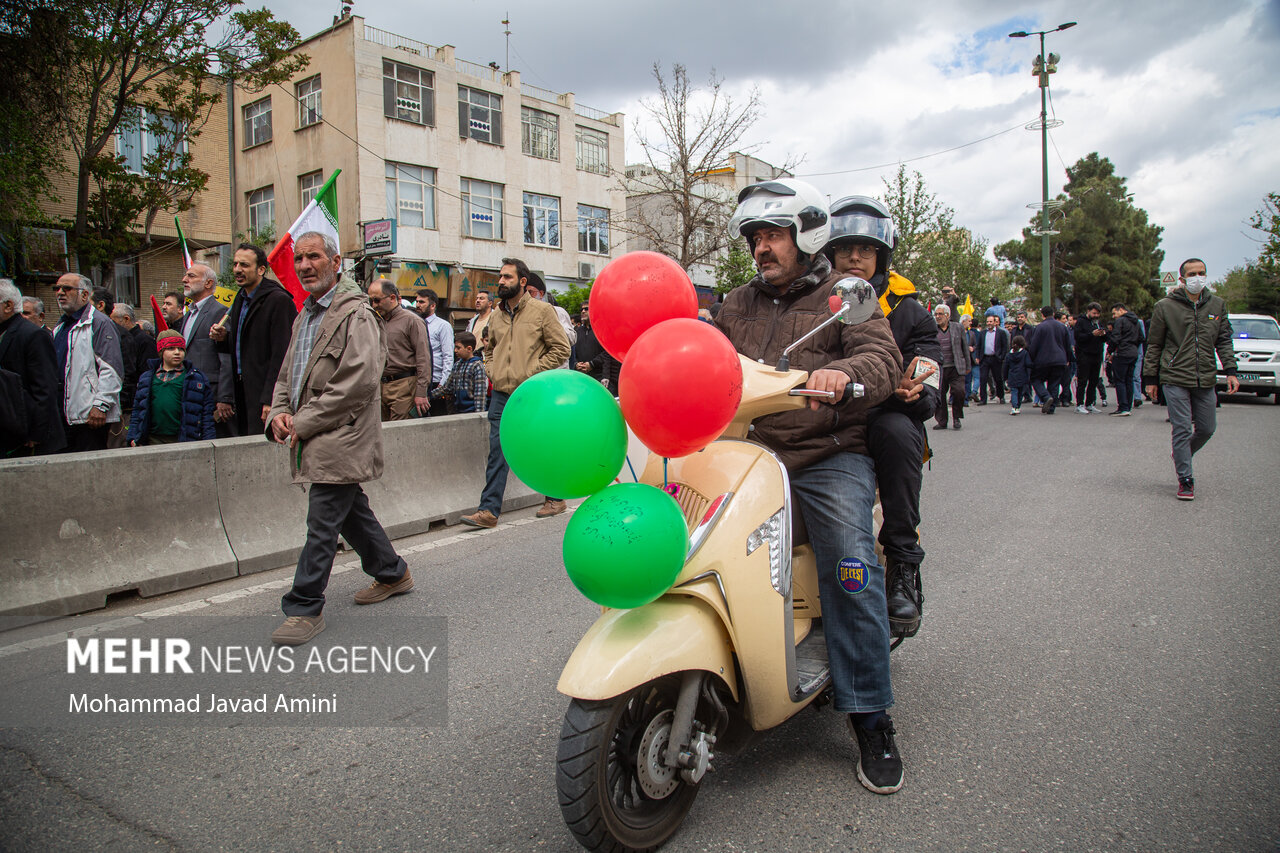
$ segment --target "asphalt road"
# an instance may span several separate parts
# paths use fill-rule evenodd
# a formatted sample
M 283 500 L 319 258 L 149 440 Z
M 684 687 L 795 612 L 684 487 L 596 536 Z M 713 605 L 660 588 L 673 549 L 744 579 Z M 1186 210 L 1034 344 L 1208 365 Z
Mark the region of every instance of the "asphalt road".
M 1177 502 L 1163 409 L 1147 405 L 1127 419 L 987 407 L 969 409 L 964 431 L 929 432 L 936 455 L 924 482 L 926 619 L 921 634 L 894 652 L 895 720 L 908 774 L 904 790 L 888 798 L 868 793 L 856 781 L 853 747 L 837 714 L 808 710 L 734 757 L 719 758 L 682 829 L 666 848 L 673 851 L 872 850 L 1276 850 L 1280 837 L 1280 580 L 1276 521 L 1280 516 L 1280 407 L 1249 397 L 1222 406 L 1218 434 L 1196 459 L 1197 500 Z M 368 608 L 350 603 L 364 576 L 348 567 L 331 580 L 325 643 L 417 643 L 429 626 L 447 619 L 447 722 L 403 726 L 404 694 L 364 697 L 371 726 L 165 727 L 146 725 L 0 729 L 0 848 L 7 850 L 576 850 L 555 803 L 554 756 L 566 699 L 554 691 L 559 668 L 597 611 L 570 586 L 559 563 L 559 542 L 569 516 L 535 522 L 531 510 L 506 516 L 498 530 L 478 534 L 451 527 L 400 542 L 418 582 L 415 592 Z M 0 693 L 36 699 L 65 661 L 65 636 L 191 637 L 219 643 L 261 643 L 279 621 L 278 598 L 292 572 L 281 570 L 156 599 L 115 602 L 107 610 L 0 634 Z

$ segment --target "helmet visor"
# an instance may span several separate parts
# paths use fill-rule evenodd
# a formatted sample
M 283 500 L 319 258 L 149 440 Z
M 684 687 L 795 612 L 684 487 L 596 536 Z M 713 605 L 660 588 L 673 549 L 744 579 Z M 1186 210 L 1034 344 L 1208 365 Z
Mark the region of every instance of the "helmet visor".
M 863 213 L 846 213 L 832 216 L 829 243 L 857 238 L 870 241 L 887 249 L 892 249 L 894 238 L 892 220 L 873 216 Z
M 741 201 L 729 222 L 728 229 L 731 236 L 743 236 L 742 229 L 747 226 L 766 226 L 787 227 L 793 225 L 795 220 L 792 210 L 795 204 L 794 199 L 765 192 L 758 192 Z

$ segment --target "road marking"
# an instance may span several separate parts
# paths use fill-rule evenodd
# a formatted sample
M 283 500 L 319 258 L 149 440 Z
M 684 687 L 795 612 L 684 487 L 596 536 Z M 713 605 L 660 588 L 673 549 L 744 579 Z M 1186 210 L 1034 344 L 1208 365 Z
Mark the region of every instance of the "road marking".
M 292 587 L 292 578 L 269 581 L 201 599 L 151 610 L 29 640 L 0 648 L 0 658 L 59 645 L 67 639 L 95 635 L 140 625 L 171 616 L 194 611 L 246 598 L 266 592 Z M 470 530 L 448 537 L 426 542 L 398 551 L 401 555 L 421 553 L 544 520 L 535 518 L 521 518 L 499 524 L 495 528 Z M 360 569 L 360 559 L 333 566 L 331 576 Z M 576 507 L 569 507 L 566 512 L 570 515 Z

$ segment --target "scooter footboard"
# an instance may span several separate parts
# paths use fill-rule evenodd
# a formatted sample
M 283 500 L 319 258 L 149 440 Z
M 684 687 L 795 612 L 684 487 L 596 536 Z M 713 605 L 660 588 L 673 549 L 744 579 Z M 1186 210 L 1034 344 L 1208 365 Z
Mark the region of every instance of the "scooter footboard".
M 720 678 L 734 698 L 738 699 L 737 675 L 729 636 L 720 618 L 710 605 L 692 596 L 668 595 L 642 607 L 628 610 L 607 610 L 589 629 L 568 660 L 556 688 L 565 695 L 586 700 L 607 699 L 666 674 L 690 670 L 706 671 Z

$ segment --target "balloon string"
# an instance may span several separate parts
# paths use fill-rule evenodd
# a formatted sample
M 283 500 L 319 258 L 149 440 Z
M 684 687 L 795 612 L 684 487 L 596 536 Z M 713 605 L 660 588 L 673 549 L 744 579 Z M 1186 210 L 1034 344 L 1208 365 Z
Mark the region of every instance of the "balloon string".
M 669 485 L 668 476 L 668 468 L 669 458 L 665 457 L 663 458 L 664 484 L 664 490 Z
M 634 481 L 638 483 L 638 478 L 630 459 L 628 455 L 625 459 L 628 467 L 631 471 Z

